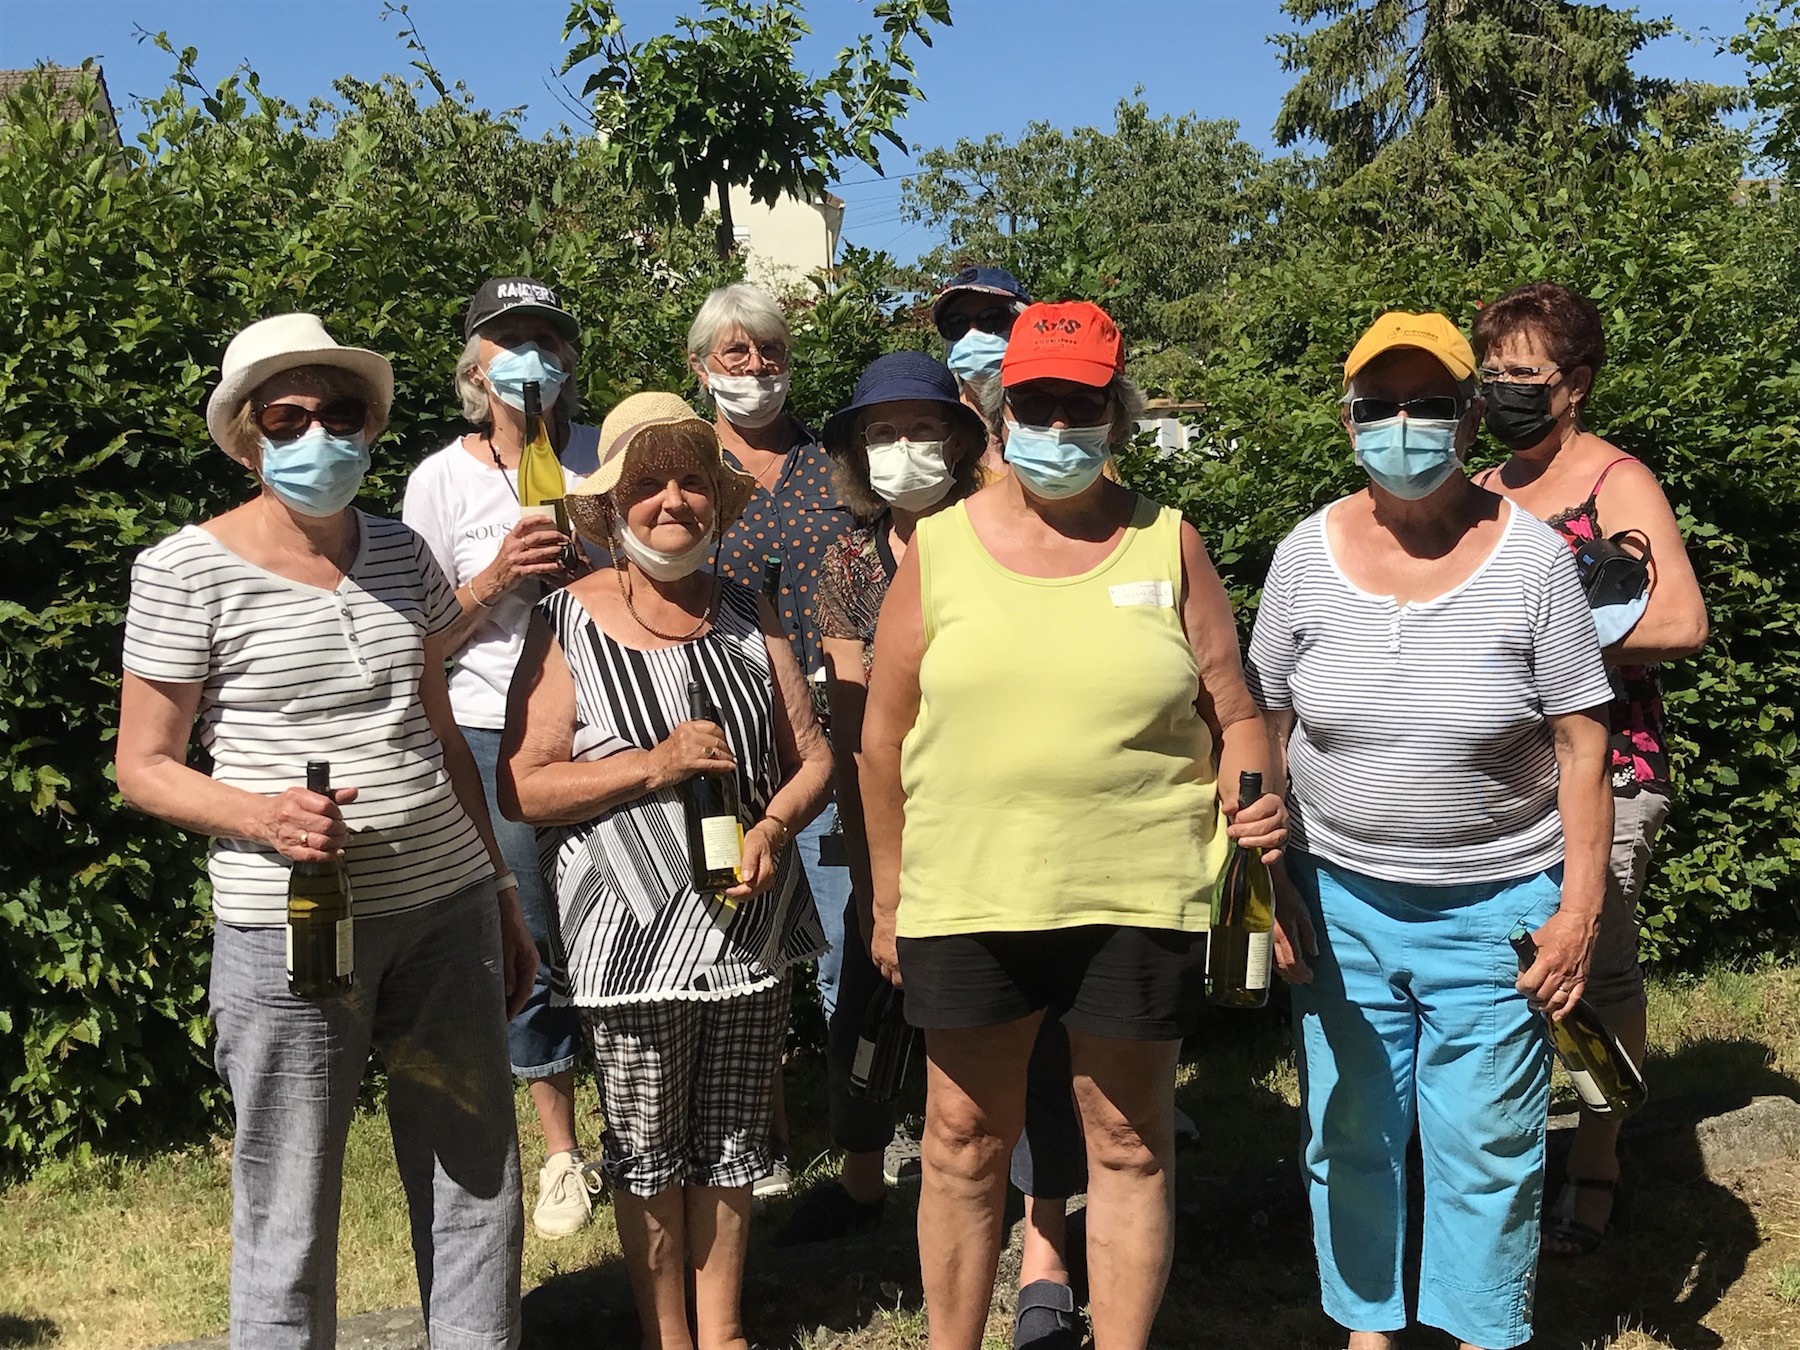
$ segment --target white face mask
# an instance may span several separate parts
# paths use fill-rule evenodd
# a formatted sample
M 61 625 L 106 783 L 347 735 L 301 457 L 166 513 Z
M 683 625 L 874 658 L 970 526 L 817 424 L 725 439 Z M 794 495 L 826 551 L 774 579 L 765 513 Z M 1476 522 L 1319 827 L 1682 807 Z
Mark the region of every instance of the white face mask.
M 954 476 L 944 457 L 944 440 L 911 441 L 903 439 L 883 446 L 869 448 L 867 452 L 870 484 L 875 493 L 885 501 L 902 510 L 916 513 L 936 505 L 948 492 Z
M 657 581 L 669 582 L 682 579 L 694 573 L 710 560 L 715 542 L 713 531 L 707 531 L 690 547 L 678 553 L 669 553 L 655 548 L 639 538 L 620 512 L 618 518 L 618 544 L 624 555 L 648 576 Z
M 707 370 L 707 386 L 719 409 L 733 425 L 757 430 L 772 423 L 783 411 L 789 387 L 788 372 L 760 375 L 728 375 Z

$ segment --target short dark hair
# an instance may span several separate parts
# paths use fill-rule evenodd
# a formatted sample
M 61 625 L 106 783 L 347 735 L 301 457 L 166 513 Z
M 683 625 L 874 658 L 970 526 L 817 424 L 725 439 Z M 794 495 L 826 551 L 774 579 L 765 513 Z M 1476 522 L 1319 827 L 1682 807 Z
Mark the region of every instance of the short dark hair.
M 1588 297 L 1555 282 L 1540 282 L 1518 287 L 1478 311 L 1472 325 L 1472 343 L 1478 362 L 1484 361 L 1489 349 L 1528 330 L 1540 335 L 1558 364 L 1565 367 L 1586 366 L 1596 377 L 1605 360 L 1605 342 L 1600 311 Z

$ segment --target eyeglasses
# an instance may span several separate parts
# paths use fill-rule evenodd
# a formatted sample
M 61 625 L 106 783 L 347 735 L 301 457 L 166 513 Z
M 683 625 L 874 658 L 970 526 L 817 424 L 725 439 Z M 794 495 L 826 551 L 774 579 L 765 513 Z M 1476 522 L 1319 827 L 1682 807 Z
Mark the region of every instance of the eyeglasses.
M 1049 426 L 1060 420 L 1069 426 L 1097 426 L 1109 420 L 1111 394 L 1106 388 L 1084 388 L 1057 393 L 1021 387 L 1007 392 L 1006 401 L 1021 422 L 1035 426 Z
M 757 343 L 754 347 L 744 342 L 735 342 L 713 351 L 713 357 L 727 373 L 740 374 L 749 368 L 753 355 L 759 358 L 763 365 L 779 369 L 786 368 L 790 355 L 789 348 L 785 343 L 774 341 Z
M 1566 368 L 1559 364 L 1541 366 L 1518 365 L 1503 367 L 1483 367 L 1477 372 L 1482 382 L 1535 382 L 1544 377 L 1561 372 Z
M 362 399 L 342 398 L 325 404 L 315 410 L 291 403 L 273 403 L 265 405 L 255 415 L 255 422 L 259 430 L 272 441 L 285 442 L 300 438 L 315 421 L 330 435 L 347 436 L 364 429 L 368 418 L 369 407 Z
M 939 332 L 948 341 L 953 343 L 961 339 L 972 327 L 995 336 L 1007 336 L 1010 332 L 1017 315 L 1010 306 L 993 306 L 981 310 L 972 315 L 965 312 L 952 313 L 944 316 L 938 323 Z
M 903 429 L 892 424 L 883 422 L 872 423 L 865 427 L 863 435 L 866 448 L 879 449 L 889 447 L 904 439 L 913 442 L 946 440 L 950 432 L 947 423 L 937 419 L 922 419 L 911 423 Z
M 1453 396 L 1428 396 L 1405 401 L 1368 397 L 1359 397 L 1348 400 L 1350 418 L 1353 423 L 1363 424 L 1389 420 L 1404 413 L 1410 418 L 1455 421 L 1460 419 L 1465 409 L 1461 400 Z

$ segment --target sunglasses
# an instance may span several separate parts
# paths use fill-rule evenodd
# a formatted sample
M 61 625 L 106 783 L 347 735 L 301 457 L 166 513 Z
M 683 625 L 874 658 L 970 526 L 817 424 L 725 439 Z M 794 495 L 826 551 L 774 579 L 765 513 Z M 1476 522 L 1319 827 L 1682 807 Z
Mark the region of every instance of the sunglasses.
M 1060 420 L 1069 426 L 1091 427 L 1108 422 L 1111 399 L 1109 391 L 1103 388 L 1091 388 L 1055 393 L 1020 388 L 1007 392 L 1007 402 L 1020 422 L 1034 426 L 1047 427 Z
M 266 405 L 256 413 L 255 420 L 258 429 L 273 442 L 285 442 L 300 438 L 315 421 L 330 435 L 347 436 L 363 430 L 368 419 L 368 406 L 362 399 L 342 398 L 325 404 L 316 410 L 289 403 L 273 403 Z
M 1347 402 L 1352 423 L 1364 424 L 1388 420 L 1405 413 L 1409 418 L 1454 421 L 1459 420 L 1465 410 L 1461 400 L 1453 396 L 1430 396 L 1405 401 L 1368 397 L 1356 397 Z
M 1009 334 L 1017 316 L 1014 310 L 1007 306 L 993 306 L 979 311 L 972 315 L 962 312 L 946 315 L 938 325 L 940 333 L 946 340 L 953 343 L 961 339 L 972 327 L 995 336 L 1005 336 Z

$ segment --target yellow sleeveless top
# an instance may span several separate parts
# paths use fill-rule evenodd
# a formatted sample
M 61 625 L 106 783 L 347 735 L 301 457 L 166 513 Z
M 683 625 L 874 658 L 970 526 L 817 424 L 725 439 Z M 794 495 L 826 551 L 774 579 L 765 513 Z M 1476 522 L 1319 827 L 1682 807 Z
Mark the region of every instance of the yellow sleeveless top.
M 1004 569 L 980 544 L 962 503 L 919 522 L 912 546 L 919 558 L 925 641 L 918 718 L 903 743 L 901 772 L 906 801 L 897 932 L 906 937 L 1110 924 L 1201 932 L 1208 927 L 1211 888 L 1223 865 L 1228 842 L 1219 819 L 1212 737 L 1196 709 L 1199 670 L 1179 617 L 1182 580 L 1178 513 L 1140 496 L 1122 541 L 1097 568 L 1069 578 L 1035 578 Z

